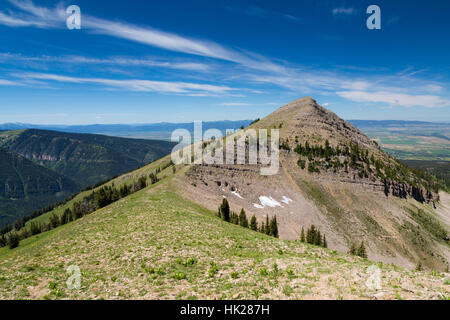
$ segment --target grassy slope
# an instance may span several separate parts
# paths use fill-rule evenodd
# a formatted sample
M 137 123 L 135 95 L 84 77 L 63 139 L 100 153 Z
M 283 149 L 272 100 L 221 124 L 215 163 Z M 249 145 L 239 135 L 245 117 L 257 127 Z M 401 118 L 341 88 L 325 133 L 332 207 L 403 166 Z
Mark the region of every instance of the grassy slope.
M 54 230 L 25 240 L 14 251 L 7 248 L 0 249 L 0 299 L 29 298 L 122 299 L 127 298 L 150 299 L 187 298 L 220 299 L 263 299 L 267 298 L 284 299 L 323 298 L 327 299 L 352 298 L 369 298 L 376 294 L 365 286 L 368 275 L 365 270 L 373 263 L 359 258 L 291 241 L 275 239 L 222 221 L 209 211 L 180 197 L 170 176 L 159 183 L 130 196 L 96 213 Z M 436 298 L 449 296 L 449 281 L 436 274 L 406 271 L 393 266 L 380 265 L 382 272 L 382 298 Z M 65 283 L 67 279 L 66 268 L 73 264 L 78 265 L 82 272 L 82 289 L 77 291 L 67 289 Z M 192 257 L 197 261 L 191 265 L 182 265 Z M 217 273 L 211 266 L 211 262 L 217 266 Z M 177 174 L 185 174 L 181 169 Z

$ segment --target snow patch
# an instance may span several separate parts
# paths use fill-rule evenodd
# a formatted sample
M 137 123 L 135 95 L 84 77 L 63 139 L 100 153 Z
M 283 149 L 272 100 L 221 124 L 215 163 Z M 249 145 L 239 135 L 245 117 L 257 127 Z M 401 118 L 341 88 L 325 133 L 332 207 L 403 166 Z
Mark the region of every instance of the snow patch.
M 293 202 L 293 200 L 285 196 L 283 196 L 283 198 L 282 202 L 287 203 L 285 204 L 290 204 L 288 203 Z
M 259 204 L 254 203 L 253 206 L 256 208 L 260 209 L 264 209 L 264 206 L 263 206 Z
M 235 195 L 237 197 L 241 199 L 243 199 L 243 197 L 235 191 L 230 192 Z
M 261 196 L 259 198 L 261 205 L 265 207 L 265 206 L 272 207 L 272 208 L 275 207 L 279 206 L 282 207 L 280 203 L 271 197 Z

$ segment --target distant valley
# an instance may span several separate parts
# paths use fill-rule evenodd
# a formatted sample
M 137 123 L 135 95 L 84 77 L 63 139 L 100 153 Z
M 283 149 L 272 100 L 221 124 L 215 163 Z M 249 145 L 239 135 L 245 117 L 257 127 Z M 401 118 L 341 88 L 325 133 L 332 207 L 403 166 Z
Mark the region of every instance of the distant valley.
M 88 134 L 81 134 L 32 129 L 28 130 L 5 131 L 0 133 L 0 145 L 2 172 L 0 179 L 0 227 L 36 210 L 63 200 L 68 196 L 83 189 L 140 167 L 156 160 L 171 152 L 174 143 L 157 140 L 150 140 L 130 139 Z

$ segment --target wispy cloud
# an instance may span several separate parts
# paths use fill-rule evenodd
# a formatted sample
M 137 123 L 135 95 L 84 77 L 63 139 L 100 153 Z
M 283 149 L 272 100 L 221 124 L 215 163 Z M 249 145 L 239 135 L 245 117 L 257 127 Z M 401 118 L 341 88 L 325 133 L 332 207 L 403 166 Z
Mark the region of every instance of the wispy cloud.
M 385 103 L 391 106 L 399 106 L 408 107 L 421 106 L 433 108 L 438 107 L 446 107 L 450 106 L 450 100 L 440 98 L 442 97 L 427 95 L 416 95 L 379 91 L 375 92 L 357 91 L 342 91 L 336 93 L 342 97 L 353 101 L 362 102 L 378 102 Z
M 214 76 L 223 78 L 226 84 L 234 81 L 255 84 L 255 88 L 251 88 L 255 94 L 265 91 L 267 87 L 275 86 L 294 94 L 314 94 L 331 95 L 337 92 L 339 96 L 350 101 L 383 103 L 392 106 L 419 106 L 428 107 L 449 106 L 449 91 L 448 84 L 424 80 L 423 76 L 428 70 L 416 70 L 410 67 L 396 74 L 371 75 L 367 72 L 349 73 L 338 70 L 324 70 L 308 68 L 270 59 L 261 55 L 240 49 L 231 48 L 211 41 L 186 37 L 152 28 L 139 26 L 127 23 L 97 18 L 83 13 L 82 27 L 95 34 L 106 35 L 170 51 L 198 56 L 194 59 L 210 58 L 205 60 L 209 63 L 213 57 L 222 67 L 215 71 Z M 40 73 L 28 76 L 25 81 L 51 81 L 94 84 L 136 91 L 149 91 L 200 96 L 215 94 L 230 94 L 236 90 L 226 85 L 222 86 L 202 83 L 180 82 L 167 82 L 131 79 L 121 80 L 101 78 L 71 77 Z M 53 9 L 44 8 L 36 6 L 29 0 L 9 0 L 20 12 L 0 11 L 0 23 L 12 27 L 25 27 L 56 28 L 65 27 L 65 13 L 60 5 Z M 161 67 L 173 69 L 197 70 L 208 71 L 211 64 L 190 61 L 165 61 L 149 58 L 112 57 L 102 59 L 77 56 L 63 56 L 56 59 L 88 64 L 110 64 L 116 66 Z M 356 13 L 356 9 L 348 7 L 339 7 L 332 10 L 333 15 L 352 15 Z M 357 67 L 346 66 L 346 70 L 359 71 Z M 56 57 L 34 57 L 43 60 Z M 215 78 L 211 83 L 217 83 Z M 14 82 L 16 79 L 7 79 Z
M 107 20 L 91 16 L 87 14 L 83 14 L 82 27 L 94 33 L 106 35 L 128 40 L 167 50 L 233 62 L 247 67 L 252 69 L 267 70 L 282 72 L 284 67 L 278 64 L 274 63 L 262 56 L 250 52 L 246 52 L 225 47 L 215 42 L 190 38 L 148 27 L 142 27 L 127 23 Z M 61 5 L 53 9 L 49 9 L 36 6 L 29 0 L 8 0 L 14 5 L 22 11 L 21 13 L 9 12 L 9 14 L 0 11 L 5 18 L 0 23 L 14 27 L 37 26 L 43 28 L 56 28 L 64 26 L 65 20 L 65 13 Z M 18 19 L 19 16 L 21 21 L 28 24 L 19 24 L 13 25 L 7 22 L 6 18 L 13 19 Z
M 21 84 L 15 81 L 6 80 L 2 79 L 0 79 L 0 86 L 17 86 L 21 85 Z
M 10 10 L 6 11 L 0 11 L 0 24 L 6 25 L 12 27 L 26 27 L 51 28 L 60 28 L 65 27 L 65 12 L 62 4 L 58 4 L 58 6 L 53 9 L 47 9 L 49 8 L 35 6 L 31 0 L 7 0 L 14 6 L 21 10 L 21 12 L 15 12 Z
M 36 62 L 47 63 L 82 64 L 103 65 L 107 65 L 133 67 L 164 68 L 181 70 L 198 71 L 206 72 L 211 70 L 211 65 L 197 62 L 174 60 L 171 61 L 158 59 L 150 57 L 146 58 L 118 57 L 110 57 L 102 59 L 76 55 L 56 56 L 40 55 L 42 56 L 25 56 L 20 54 L 4 53 L 0 53 L 0 61 L 10 63 L 15 61 L 20 62 Z
M 220 95 L 227 94 L 236 89 L 226 86 L 220 86 L 207 84 L 203 84 L 183 82 L 177 82 L 157 81 L 133 79 L 127 79 L 121 80 L 101 78 L 92 78 L 76 77 L 53 74 L 39 73 L 21 73 L 12 75 L 24 79 L 53 81 L 66 83 L 81 84 L 90 84 L 106 86 L 130 91 L 145 92 L 155 92 L 167 94 L 203 95 Z

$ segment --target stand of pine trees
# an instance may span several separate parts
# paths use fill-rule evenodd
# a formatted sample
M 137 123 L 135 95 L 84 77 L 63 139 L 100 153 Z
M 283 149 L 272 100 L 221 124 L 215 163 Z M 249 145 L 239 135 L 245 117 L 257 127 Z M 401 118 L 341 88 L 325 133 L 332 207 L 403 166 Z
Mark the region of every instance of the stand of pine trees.
M 325 141 L 325 146 L 321 145 L 312 145 L 307 140 L 303 146 L 296 138 L 296 146 L 292 150 L 300 156 L 297 164 L 303 171 L 306 167 L 309 173 L 319 173 L 323 170 L 327 171 L 331 169 L 335 173 L 341 170 L 349 174 L 349 167 L 355 171 L 354 179 L 358 174 L 359 178 L 374 179 L 378 179 L 383 182 L 386 196 L 391 194 L 396 197 L 405 198 L 409 196 L 422 203 L 433 197 L 431 191 L 437 193 L 442 186 L 442 182 L 430 173 L 419 169 L 413 169 L 404 164 L 397 161 L 391 162 L 387 162 L 381 159 L 376 159 L 374 154 L 370 154 L 369 150 L 362 147 L 355 143 L 351 143 L 347 145 L 339 145 L 335 147 L 331 146 L 328 140 Z M 290 150 L 291 148 L 286 140 L 280 144 L 280 149 Z M 343 162 L 338 158 L 345 157 Z M 308 158 L 308 164 L 305 163 Z
M 266 223 L 262 222 L 261 226 L 259 228 L 256 217 L 253 215 L 249 222 L 244 209 L 241 210 L 239 215 L 231 211 L 227 199 L 224 199 L 218 209 L 218 217 L 225 221 L 256 231 L 278 238 L 279 236 L 277 220 L 275 216 L 269 220 L 269 216 L 266 216 Z
M 300 235 L 300 241 L 306 243 L 307 243 L 326 248 L 328 247 L 326 237 L 324 234 L 322 237 L 320 230 L 318 229 L 313 225 L 306 231 L 306 235 L 303 227 L 302 227 Z
M 157 174 L 162 170 L 159 167 L 155 172 L 150 174 L 149 177 L 143 176 L 133 183 L 129 185 L 125 184 L 116 189 L 113 183 L 112 186 L 105 186 L 93 192 L 88 196 L 84 197 L 82 201 L 73 203 L 72 208 L 67 208 L 61 216 L 57 216 L 54 212 L 51 216 L 48 223 L 31 222 L 29 228 L 25 228 L 26 219 L 22 219 L 15 223 L 14 228 L 5 228 L 0 237 L 0 247 L 8 246 L 12 249 L 19 246 L 20 241 L 31 236 L 45 232 L 81 218 L 86 215 L 90 214 L 107 206 L 129 195 L 147 187 L 148 177 L 151 185 L 159 181 Z M 171 165 L 162 167 L 163 170 Z M 57 206 L 51 206 L 52 210 Z
M 365 246 L 363 241 L 362 241 L 359 247 L 354 243 L 353 242 L 348 253 L 350 254 L 364 258 L 368 258 Z

